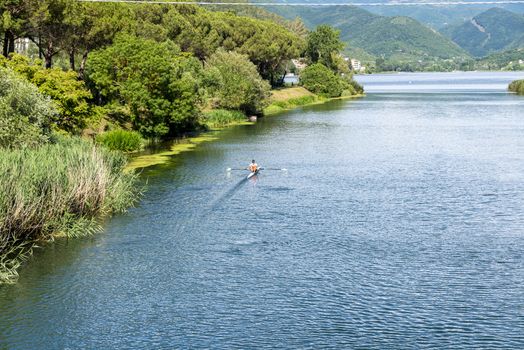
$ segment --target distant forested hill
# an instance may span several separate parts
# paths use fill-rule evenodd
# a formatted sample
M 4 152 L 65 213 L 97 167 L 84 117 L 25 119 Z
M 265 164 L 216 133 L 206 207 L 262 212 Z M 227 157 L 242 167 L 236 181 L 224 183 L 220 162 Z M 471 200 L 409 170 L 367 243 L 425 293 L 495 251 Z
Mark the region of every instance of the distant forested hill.
M 302 18 L 307 27 L 313 28 L 320 24 L 328 24 L 340 30 L 342 39 L 348 43 L 351 49 L 359 48 L 376 57 L 381 57 L 398 61 L 408 61 L 429 59 L 433 58 L 448 59 L 460 57 L 465 58 L 469 56 L 466 52 L 447 38 L 435 31 L 408 17 L 390 17 L 380 16 L 360 8 L 345 6 L 323 7 L 279 7 L 275 6 L 268 9 L 279 14 L 284 17 L 292 19 L 298 16 Z
M 442 32 L 463 48 L 474 56 L 478 57 L 482 57 L 492 53 L 522 47 L 524 46 L 524 15 L 522 15 L 498 8 L 492 8 L 461 24 L 447 27 L 442 30 Z

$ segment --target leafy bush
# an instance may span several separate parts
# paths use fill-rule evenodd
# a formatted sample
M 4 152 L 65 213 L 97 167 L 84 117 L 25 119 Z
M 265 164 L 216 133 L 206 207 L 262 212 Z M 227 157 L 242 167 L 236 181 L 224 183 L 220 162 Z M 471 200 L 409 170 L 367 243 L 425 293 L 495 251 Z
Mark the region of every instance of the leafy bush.
M 300 82 L 307 90 L 325 97 L 331 97 L 350 96 L 364 93 L 363 87 L 353 80 L 351 75 L 347 74 L 343 75 L 339 75 L 320 63 L 316 63 L 305 68 L 300 77 Z
M 343 78 L 344 82 L 344 84 L 346 87 L 345 89 L 350 91 L 350 95 L 349 93 L 348 96 L 351 95 L 362 94 L 364 93 L 364 89 L 362 85 L 361 85 L 351 77 L 347 76 Z M 344 97 L 344 93 L 343 91 L 343 95 Z
M 225 51 L 220 49 L 208 59 L 206 63 L 204 84 L 212 98 L 214 99 L 215 107 L 234 110 L 239 110 L 248 114 L 252 114 L 260 112 L 266 104 L 269 96 L 270 84 L 263 80 L 259 74 L 255 65 L 249 61 L 248 57 L 238 53 Z
M 118 115 L 122 122 L 131 122 L 134 129 L 147 137 L 164 137 L 177 134 L 188 129 L 194 128 L 199 113 L 198 104 L 200 98 L 198 92 L 201 67 L 199 61 L 185 54 L 170 40 L 160 43 L 150 40 L 129 36 L 120 36 L 112 46 L 92 53 L 88 62 L 87 71 L 87 76 L 94 91 L 113 108 L 113 114 Z
M 96 141 L 111 150 L 117 150 L 125 152 L 130 152 L 140 150 L 143 144 L 143 140 L 139 132 L 133 131 L 129 131 L 120 129 L 116 129 L 111 131 L 105 132 L 96 136 Z
M 24 255 L 34 242 L 50 239 L 53 234 L 60 233 L 70 236 L 84 235 L 92 232 L 96 227 L 95 217 L 123 211 L 136 200 L 138 195 L 136 175 L 122 172 L 126 162 L 124 155 L 99 148 L 80 139 L 62 138 L 58 144 L 50 143 L 34 150 L 0 150 L 0 227 L 0 282 L 10 280 L 16 276 L 16 269 Z
M 244 121 L 246 120 L 246 115 L 239 111 L 235 111 L 225 110 L 219 109 L 221 110 L 213 110 L 209 112 L 204 113 L 202 120 L 204 124 L 212 128 L 219 127 L 223 127 L 229 125 L 233 123 Z
M 55 116 L 56 112 L 50 101 L 40 94 L 35 86 L 21 78 L 9 69 L 0 68 L 0 148 L 15 148 L 34 147 L 46 142 L 49 136 L 49 124 L 51 119 Z
M 342 83 L 341 78 L 328 68 L 322 64 L 316 63 L 305 68 L 300 76 L 300 82 L 307 90 L 325 97 L 340 97 L 343 91 L 344 87 Z
M 515 80 L 517 81 L 513 81 L 509 86 L 509 90 L 516 93 L 520 95 L 524 95 L 524 80 Z
M 88 121 L 95 113 L 89 103 L 88 103 L 92 96 L 85 86 L 84 82 L 78 79 L 77 73 L 73 71 L 63 71 L 59 69 L 44 69 L 40 61 L 31 62 L 27 57 L 21 55 L 13 54 L 10 60 L 4 60 L 0 61 L 0 66 L 7 66 L 24 77 L 29 81 L 36 85 L 41 93 L 51 98 L 55 107 L 58 112 L 51 121 L 56 128 L 72 133 L 79 133 L 86 125 Z

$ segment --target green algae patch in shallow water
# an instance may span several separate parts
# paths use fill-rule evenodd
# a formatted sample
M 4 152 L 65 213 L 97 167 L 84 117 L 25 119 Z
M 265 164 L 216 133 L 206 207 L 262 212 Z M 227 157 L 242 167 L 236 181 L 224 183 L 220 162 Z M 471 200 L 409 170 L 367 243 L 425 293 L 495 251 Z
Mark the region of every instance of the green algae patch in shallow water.
M 197 145 L 206 142 L 217 140 L 219 131 L 225 129 L 226 127 L 221 128 L 213 128 L 210 132 L 201 134 L 197 136 L 193 137 L 176 140 L 168 149 L 157 153 L 141 155 L 132 158 L 126 167 L 126 171 L 131 171 L 165 163 L 169 161 L 172 157 L 184 152 L 190 151 L 197 147 Z M 233 125 L 251 125 L 251 122 L 240 122 Z

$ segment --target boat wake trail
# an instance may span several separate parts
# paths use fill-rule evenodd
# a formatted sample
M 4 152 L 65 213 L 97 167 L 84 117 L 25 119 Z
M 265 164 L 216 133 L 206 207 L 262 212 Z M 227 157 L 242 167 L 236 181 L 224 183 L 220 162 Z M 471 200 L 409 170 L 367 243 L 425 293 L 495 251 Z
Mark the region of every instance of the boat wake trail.
M 247 179 L 248 178 L 244 177 L 236 183 L 233 187 L 223 194 L 216 200 L 212 203 L 209 209 L 209 213 L 219 208 L 224 202 L 232 197 L 242 186 L 244 184 L 247 182 Z

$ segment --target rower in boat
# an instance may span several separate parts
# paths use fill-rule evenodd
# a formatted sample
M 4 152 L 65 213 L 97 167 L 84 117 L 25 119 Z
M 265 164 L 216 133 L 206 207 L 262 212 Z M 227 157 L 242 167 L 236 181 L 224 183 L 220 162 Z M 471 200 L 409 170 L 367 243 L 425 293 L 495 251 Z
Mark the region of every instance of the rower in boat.
M 256 160 L 252 160 L 251 164 L 248 166 L 248 170 L 250 170 L 250 172 L 256 172 L 258 170 L 258 166 L 256 162 L 254 161 Z
M 249 165 L 247 169 L 251 172 L 250 173 L 247 177 L 248 179 L 258 174 L 259 170 L 260 170 L 255 160 L 252 160 L 251 164 Z

